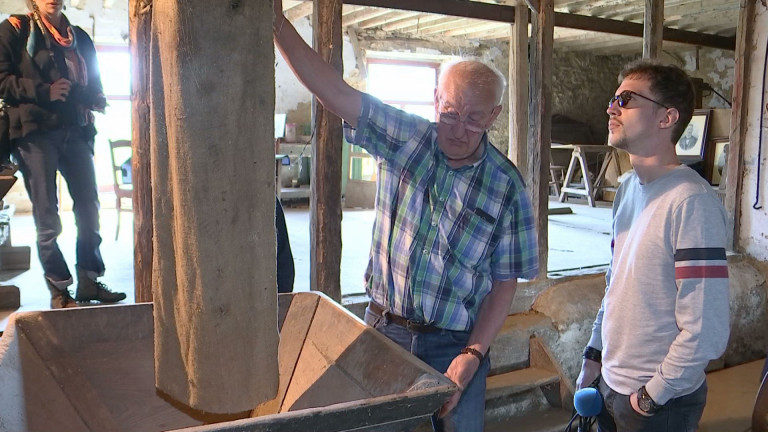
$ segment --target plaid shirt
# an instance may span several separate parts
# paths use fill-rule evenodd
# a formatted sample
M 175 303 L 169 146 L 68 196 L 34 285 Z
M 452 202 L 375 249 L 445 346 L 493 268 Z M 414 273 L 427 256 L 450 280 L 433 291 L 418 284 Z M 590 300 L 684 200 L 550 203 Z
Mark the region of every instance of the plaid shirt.
M 437 125 L 384 104 L 365 94 L 357 130 L 347 127 L 346 140 L 364 148 L 377 160 L 379 171 L 376 212 L 370 258 L 365 275 L 367 292 L 372 300 L 397 315 L 445 329 L 463 331 L 471 329 L 482 301 L 492 288 L 492 281 L 535 277 L 538 271 L 535 223 L 521 174 L 504 155 L 487 142 L 487 135 L 483 135 L 484 156 L 473 165 L 454 169 L 449 167 L 437 145 Z

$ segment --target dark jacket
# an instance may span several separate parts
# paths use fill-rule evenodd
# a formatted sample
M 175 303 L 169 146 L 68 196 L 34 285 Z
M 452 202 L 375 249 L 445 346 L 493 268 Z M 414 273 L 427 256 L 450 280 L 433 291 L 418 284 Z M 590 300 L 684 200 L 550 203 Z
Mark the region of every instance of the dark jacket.
M 97 134 L 92 122 L 84 118 L 82 107 L 93 109 L 104 96 L 98 68 L 95 49 L 91 38 L 80 28 L 72 25 L 77 50 L 84 61 L 88 78 L 86 86 L 73 83 L 66 102 L 50 100 L 50 85 L 62 77 L 70 80 L 65 62 L 65 55 L 62 48 L 52 41 L 50 52 L 45 41 L 45 36 L 37 25 L 30 25 L 31 19 L 26 15 L 15 15 L 8 19 L 19 19 L 21 23 L 20 28 L 16 28 L 7 19 L 0 24 L 0 98 L 4 99 L 8 107 L 9 136 L 11 140 L 25 136 L 37 130 L 52 130 L 62 127 L 81 126 L 85 135 L 90 138 Z M 32 57 L 28 52 L 29 46 L 30 27 L 36 34 Z
M 294 261 L 290 245 L 284 213 L 280 202 L 276 197 L 275 202 L 276 218 L 275 223 L 277 247 L 277 277 L 278 293 L 289 293 L 293 291 L 295 272 Z

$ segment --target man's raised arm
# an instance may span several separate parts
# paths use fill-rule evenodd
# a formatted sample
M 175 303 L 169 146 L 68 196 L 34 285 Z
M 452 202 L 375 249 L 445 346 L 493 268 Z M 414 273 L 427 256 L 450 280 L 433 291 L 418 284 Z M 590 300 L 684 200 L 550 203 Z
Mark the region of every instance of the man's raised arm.
M 307 45 L 290 22 L 284 16 L 282 10 L 282 0 L 274 0 L 275 19 L 273 25 L 274 41 L 289 66 L 297 77 L 307 89 L 315 95 L 325 108 L 334 113 L 355 127 L 361 110 L 362 100 L 362 93 L 348 85 L 334 68 L 323 60 L 317 52 Z

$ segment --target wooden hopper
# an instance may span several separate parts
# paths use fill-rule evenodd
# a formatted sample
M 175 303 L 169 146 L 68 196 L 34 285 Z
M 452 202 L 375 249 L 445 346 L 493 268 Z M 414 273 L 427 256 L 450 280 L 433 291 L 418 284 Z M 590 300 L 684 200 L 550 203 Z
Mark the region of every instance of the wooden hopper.
M 325 296 L 313 292 L 279 295 L 279 322 L 281 337 L 279 349 L 280 386 L 277 398 L 258 407 L 254 411 L 228 416 L 215 416 L 190 410 L 159 395 L 154 386 L 152 303 L 18 313 L 11 317 L 7 330 L 0 340 L 0 431 L 165 431 L 169 430 L 212 431 L 388 431 L 409 430 L 426 421 L 456 389 L 448 379 L 402 349 Z

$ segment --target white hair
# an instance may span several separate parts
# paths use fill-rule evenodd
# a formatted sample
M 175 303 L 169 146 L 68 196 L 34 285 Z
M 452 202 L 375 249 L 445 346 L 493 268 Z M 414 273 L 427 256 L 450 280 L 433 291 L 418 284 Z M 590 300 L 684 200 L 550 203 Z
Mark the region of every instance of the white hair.
M 504 91 L 506 88 L 506 80 L 502 73 L 492 65 L 474 58 L 462 58 L 448 62 L 441 65 L 438 78 L 438 87 L 448 71 L 456 69 L 463 75 L 471 75 L 470 87 L 480 90 L 492 89 L 499 105 L 502 103 Z

